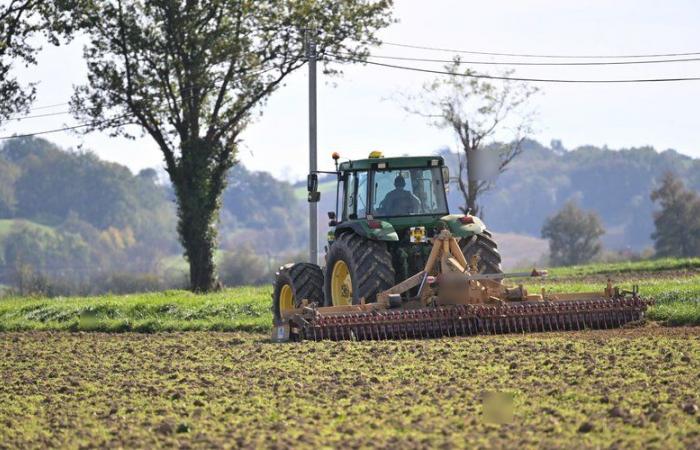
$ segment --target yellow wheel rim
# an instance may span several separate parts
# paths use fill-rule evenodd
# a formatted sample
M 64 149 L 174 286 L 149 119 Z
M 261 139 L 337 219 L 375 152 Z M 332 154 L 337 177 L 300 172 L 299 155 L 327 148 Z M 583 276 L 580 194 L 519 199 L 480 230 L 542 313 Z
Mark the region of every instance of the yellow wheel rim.
M 344 261 L 340 260 L 334 264 L 331 277 L 331 284 L 332 304 L 335 306 L 352 305 L 352 281 L 347 264 Z
M 280 312 L 287 310 L 290 310 L 294 308 L 294 297 L 292 288 L 289 284 L 285 284 L 280 291 L 279 298 L 279 302 Z

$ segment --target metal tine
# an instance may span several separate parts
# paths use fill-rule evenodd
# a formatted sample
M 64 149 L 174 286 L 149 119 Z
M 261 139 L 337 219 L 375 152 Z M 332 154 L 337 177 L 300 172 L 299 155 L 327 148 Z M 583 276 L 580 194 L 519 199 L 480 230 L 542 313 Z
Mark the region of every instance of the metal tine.
M 539 321 L 540 322 L 539 325 L 540 326 L 539 331 L 543 331 L 542 332 L 546 331 L 545 324 L 545 315 L 544 310 L 543 312 L 541 308 L 539 308 L 540 310 L 538 315 Z

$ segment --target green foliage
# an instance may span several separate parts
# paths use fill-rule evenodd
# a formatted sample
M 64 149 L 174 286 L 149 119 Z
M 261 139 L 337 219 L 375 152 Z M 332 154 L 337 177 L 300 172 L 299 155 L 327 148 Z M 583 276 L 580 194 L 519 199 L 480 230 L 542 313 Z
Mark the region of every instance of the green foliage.
M 39 292 L 46 294 L 92 293 L 113 289 L 117 292 L 124 292 L 126 279 L 133 280 L 133 289 L 163 287 L 163 282 L 151 283 L 161 258 L 178 251 L 174 230 L 174 211 L 165 189 L 158 181 L 153 170 L 145 170 L 134 177 L 126 167 L 102 161 L 92 154 L 67 152 L 42 139 L 20 138 L 6 141 L 0 149 L 0 210 L 4 219 L 0 220 L 0 253 L 3 257 L 3 264 L 0 268 L 0 282 L 13 285 L 23 292 Z
M 221 239 L 221 248 L 234 251 L 243 245 L 261 254 L 277 256 L 304 247 L 308 241 L 307 224 L 307 216 L 303 202 L 297 199 L 290 184 L 276 179 L 266 172 L 251 172 L 242 165 L 238 165 L 231 170 L 227 188 L 223 195 L 220 229 Z
M 654 213 L 654 221 L 656 229 L 652 236 L 656 253 L 660 256 L 666 256 L 687 257 L 700 255 L 700 195 L 695 191 L 686 189 L 682 179 L 668 171 L 664 176 L 659 187 L 651 193 L 651 200 L 659 202 L 661 210 Z
M 37 63 L 36 55 L 42 49 L 36 42 L 41 42 L 40 38 L 53 45 L 58 45 L 62 39 L 69 39 L 72 31 L 70 22 L 71 14 L 70 8 L 66 8 L 66 3 L 75 0 L 7 0 L 0 3 L 0 124 L 15 114 L 28 111 L 35 97 L 36 88 L 34 83 L 23 83 L 14 76 L 13 69 L 20 65 L 33 66 Z
M 573 265 L 588 262 L 598 254 L 602 248 L 599 239 L 604 233 L 599 217 L 593 212 L 586 212 L 580 209 L 574 201 L 568 201 L 557 214 L 547 219 L 542 229 L 542 237 L 549 239 L 550 260 L 553 265 Z
M 249 246 L 243 246 L 225 253 L 219 267 L 219 278 L 226 286 L 257 285 L 270 282 L 272 278 L 270 276 L 270 261 L 267 261 Z
M 74 98 L 74 110 L 98 129 L 112 128 L 115 133 L 127 133 L 122 125 L 135 122 L 152 137 L 162 152 L 178 203 L 178 232 L 190 265 L 190 282 L 192 290 L 207 291 L 216 286 L 213 255 L 217 234 L 215 225 L 228 170 L 234 165 L 238 138 L 254 113 L 288 75 L 305 64 L 304 35 L 312 22 L 316 29 L 317 48 L 320 58 L 329 53 L 348 53 L 356 58 L 366 55 L 367 45 L 378 43 L 374 33 L 389 24 L 391 1 L 355 2 L 337 2 L 333 0 L 275 0 L 257 1 L 215 0 L 206 2 L 136 1 L 126 3 L 103 0 L 88 3 L 78 10 L 89 42 L 85 50 L 90 83 L 77 88 Z

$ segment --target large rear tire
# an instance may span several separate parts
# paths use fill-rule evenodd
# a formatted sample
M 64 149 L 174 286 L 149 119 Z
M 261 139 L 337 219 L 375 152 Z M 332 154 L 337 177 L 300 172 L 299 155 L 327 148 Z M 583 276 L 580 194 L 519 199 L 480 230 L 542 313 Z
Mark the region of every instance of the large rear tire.
M 325 276 L 325 297 L 327 306 L 339 306 L 353 304 L 360 304 L 363 297 L 367 303 L 376 302 L 376 295 L 395 285 L 395 272 L 393 267 L 392 258 L 384 242 L 367 239 L 353 233 L 344 233 L 338 237 L 331 246 L 327 256 L 327 262 Z
M 323 273 L 320 267 L 314 264 L 308 263 L 291 263 L 282 266 L 276 274 L 273 295 L 273 310 L 274 318 L 276 323 L 280 321 L 282 311 L 300 307 L 302 300 L 307 299 L 310 303 L 315 302 L 318 306 L 323 306 Z
M 497 243 L 493 239 L 490 232 L 484 230 L 483 234 L 474 235 L 460 240 L 459 245 L 468 263 L 475 254 L 479 257 L 477 266 L 480 274 L 494 274 L 503 273 L 501 266 L 501 256 L 498 250 Z

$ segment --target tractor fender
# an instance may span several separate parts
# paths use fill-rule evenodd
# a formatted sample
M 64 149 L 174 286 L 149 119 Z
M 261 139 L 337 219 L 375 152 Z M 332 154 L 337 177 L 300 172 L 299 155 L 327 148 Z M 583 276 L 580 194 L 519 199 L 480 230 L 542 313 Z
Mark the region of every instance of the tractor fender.
M 470 216 L 474 222 L 465 224 L 460 221 L 461 218 L 466 216 L 462 214 L 451 214 L 442 217 L 439 219 L 447 225 L 449 230 L 454 236 L 462 238 L 471 236 L 475 234 L 481 234 L 486 228 L 485 224 L 477 216 Z
M 376 228 L 371 228 L 369 225 L 367 220 L 354 220 L 352 221 L 338 224 L 335 229 L 335 236 L 336 238 L 342 234 L 348 232 L 353 232 L 358 235 L 372 240 L 383 241 L 399 241 L 398 235 L 394 228 L 389 222 L 378 220 L 373 220 L 374 223 L 379 223 L 380 227 Z

